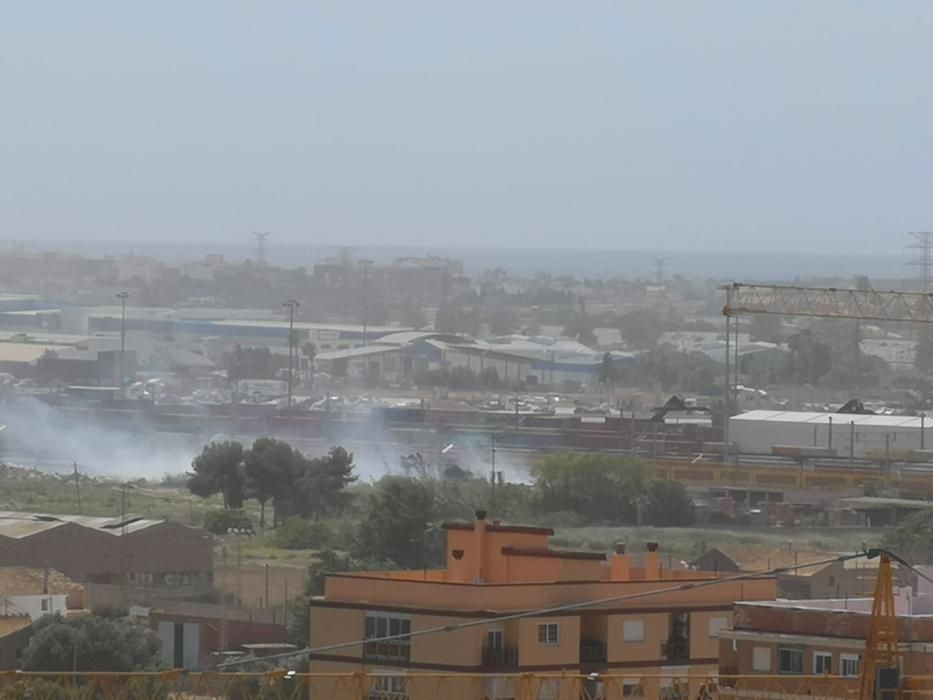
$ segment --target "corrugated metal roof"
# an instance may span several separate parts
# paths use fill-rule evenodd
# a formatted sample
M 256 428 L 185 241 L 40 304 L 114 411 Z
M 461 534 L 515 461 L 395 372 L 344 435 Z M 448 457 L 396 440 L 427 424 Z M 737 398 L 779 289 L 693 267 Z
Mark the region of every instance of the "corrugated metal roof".
M 857 426 L 872 426 L 893 428 L 897 427 L 921 429 L 922 425 L 921 418 L 912 416 L 887 416 L 883 415 L 793 411 L 753 410 L 731 417 L 730 421 L 746 422 L 809 423 L 823 425 L 828 425 L 831 419 L 834 424 L 840 425 L 853 423 Z M 928 424 L 923 424 L 923 427 L 933 428 L 933 420 Z
M 0 537 L 19 539 L 30 536 L 71 523 L 78 526 L 117 536 L 121 535 L 125 530 L 127 534 L 164 523 L 164 520 L 154 520 L 128 514 L 125 519 L 117 518 L 71 515 L 53 515 L 38 513 L 28 513 L 13 511 L 0 511 Z
M 393 352 L 398 352 L 401 348 L 398 346 L 384 345 L 369 345 L 371 346 L 344 349 L 318 353 L 315 357 L 316 360 L 323 361 L 329 361 L 383 354 Z

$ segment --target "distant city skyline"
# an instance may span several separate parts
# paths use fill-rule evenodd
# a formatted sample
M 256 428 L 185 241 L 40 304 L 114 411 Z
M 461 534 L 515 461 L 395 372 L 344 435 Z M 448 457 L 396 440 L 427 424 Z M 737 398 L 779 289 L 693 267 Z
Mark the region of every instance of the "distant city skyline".
M 41 4 L 11 4 L 0 27 L 0 77 L 5 89 L 0 121 L 0 239 L 92 241 L 237 242 L 252 230 L 273 231 L 273 247 L 287 244 L 627 250 L 899 254 L 909 231 L 933 228 L 929 197 L 933 55 L 926 49 L 933 24 L 933 4 L 916 0 L 890 4 L 833 0 L 822 2 L 570 3 L 554 0 L 454 5 L 417 0 L 388 3 L 231 3 L 214 0 L 139 5 L 107 0 L 89 5 L 56 0 Z
M 906 250 L 898 248 L 890 255 L 841 255 L 796 253 L 645 250 L 582 250 L 370 245 L 350 246 L 353 256 L 369 258 L 377 262 L 388 262 L 397 257 L 433 255 L 454 257 L 463 261 L 468 274 L 473 275 L 499 267 L 514 275 L 530 276 L 538 272 L 581 277 L 622 278 L 652 280 L 656 277 L 655 257 L 662 255 L 666 258 L 665 277 L 680 276 L 696 279 L 710 278 L 734 281 L 766 281 L 789 282 L 797 279 L 830 278 L 845 279 L 864 274 L 875 280 L 900 280 L 913 285 L 918 271 L 907 264 L 910 258 Z M 100 241 L 0 241 L 0 251 L 20 249 L 34 252 L 56 250 L 90 256 L 125 255 L 148 255 L 170 262 L 190 260 L 213 254 L 223 255 L 235 261 L 255 258 L 255 244 L 249 237 L 230 242 Z M 279 243 L 269 238 L 266 249 L 268 263 L 288 267 L 309 267 L 325 258 L 337 256 L 339 246 Z

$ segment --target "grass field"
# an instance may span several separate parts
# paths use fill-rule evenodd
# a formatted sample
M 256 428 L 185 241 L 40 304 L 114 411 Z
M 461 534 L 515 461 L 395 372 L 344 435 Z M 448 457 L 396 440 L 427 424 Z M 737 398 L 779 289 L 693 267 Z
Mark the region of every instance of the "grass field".
M 879 530 L 850 528 L 833 530 L 805 529 L 781 529 L 771 528 L 762 530 L 694 527 L 684 528 L 627 527 L 581 527 L 557 529 L 553 542 L 556 547 L 578 548 L 599 551 L 610 551 L 616 542 L 624 542 L 631 553 L 643 552 L 646 542 L 659 542 L 661 554 L 669 555 L 676 561 L 684 560 L 689 561 L 711 547 L 733 545 L 757 545 L 776 548 L 793 541 L 795 548 L 819 550 L 830 552 L 849 552 L 859 550 L 864 542 L 872 546 L 880 541 L 882 534 Z

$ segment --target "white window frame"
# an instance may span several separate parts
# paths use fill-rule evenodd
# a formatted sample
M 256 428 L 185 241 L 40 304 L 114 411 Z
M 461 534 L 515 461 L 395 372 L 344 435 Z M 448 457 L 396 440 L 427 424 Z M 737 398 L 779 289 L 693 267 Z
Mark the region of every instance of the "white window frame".
M 538 624 L 538 642 L 540 646 L 560 646 L 560 624 L 556 622 L 545 622 Z M 553 640 L 551 633 L 553 630 Z
M 711 617 L 708 621 L 708 635 L 710 639 L 718 639 L 722 630 L 728 629 L 730 625 L 730 621 L 728 617 Z
M 376 669 L 371 672 L 372 681 L 370 696 L 386 700 L 401 700 L 408 697 L 407 683 L 404 670 L 392 669 L 393 670 Z
M 861 669 L 861 657 L 859 654 L 845 653 L 841 653 L 839 657 L 840 658 L 839 665 L 839 674 L 848 677 L 858 677 Z M 850 674 L 845 673 L 845 669 L 847 662 L 850 663 L 854 662 L 855 666 L 855 672 Z
M 792 646 L 779 646 L 777 650 L 777 671 L 779 674 L 798 675 L 802 674 L 804 670 L 804 650 L 798 647 Z M 792 653 L 799 655 L 800 661 L 800 670 L 785 670 L 781 668 L 781 662 L 782 652 Z
M 752 650 L 752 665 L 753 671 L 769 673 L 772 671 L 773 661 L 773 655 L 771 647 L 755 646 Z M 760 652 L 766 652 L 767 663 L 765 664 L 758 663 L 763 657 Z
M 505 648 L 504 639 L 504 629 L 491 628 L 493 629 L 487 629 L 486 638 L 486 647 L 490 649 L 496 649 L 500 650 Z
M 623 620 L 623 643 L 640 643 L 645 641 L 645 621 L 642 619 Z
M 832 652 L 822 651 L 815 651 L 813 654 L 813 675 L 831 675 L 833 672 L 833 658 L 834 656 Z M 828 659 L 829 669 L 818 669 L 820 659 Z
M 403 623 L 407 623 L 409 634 L 412 630 L 410 615 L 401 614 L 378 611 L 366 611 L 364 615 L 364 640 L 378 639 L 404 633 L 402 629 Z M 378 656 L 387 660 L 407 660 L 410 656 L 410 651 L 402 652 L 406 648 L 410 650 L 410 637 L 403 637 L 382 643 L 386 645 L 392 645 L 398 653 L 383 655 Z M 375 621 L 372 636 L 367 629 L 368 623 L 371 619 Z M 366 650 L 364 646 L 364 655 Z

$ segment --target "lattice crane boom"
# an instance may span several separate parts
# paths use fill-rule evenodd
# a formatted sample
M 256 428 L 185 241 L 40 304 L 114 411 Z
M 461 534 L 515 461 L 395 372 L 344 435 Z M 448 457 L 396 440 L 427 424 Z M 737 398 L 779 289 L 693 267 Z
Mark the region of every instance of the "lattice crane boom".
M 896 689 L 899 664 L 898 633 L 894 596 L 893 574 L 890 555 L 886 552 L 881 552 L 868 635 L 860 672 L 860 687 L 859 700 L 874 700 L 878 698 L 898 698 L 897 690 L 883 687 L 891 684 L 893 668 L 893 682 Z
M 736 316 L 748 314 L 762 314 L 917 323 L 933 323 L 933 294 L 917 292 L 879 291 L 871 289 L 848 289 L 735 283 L 726 287 L 727 300 L 722 313 L 727 316 Z

